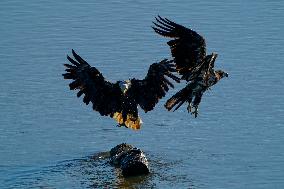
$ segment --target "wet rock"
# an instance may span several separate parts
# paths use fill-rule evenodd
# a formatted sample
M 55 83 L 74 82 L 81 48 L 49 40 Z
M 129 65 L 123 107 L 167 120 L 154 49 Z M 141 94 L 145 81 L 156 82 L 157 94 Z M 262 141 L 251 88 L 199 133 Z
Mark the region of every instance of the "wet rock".
M 131 145 L 124 143 L 123 143 L 111 149 L 110 153 L 111 163 L 115 166 L 120 167 L 124 176 L 132 176 L 144 174 L 148 174 L 149 172 L 149 168 L 148 161 L 144 153 L 140 149 L 136 148 Z
M 127 152 L 134 148 L 133 146 L 125 143 L 121 143 L 123 144 L 120 144 L 111 149 L 110 152 L 111 163 L 116 166 L 120 167 L 121 161 L 121 159 L 125 156 Z

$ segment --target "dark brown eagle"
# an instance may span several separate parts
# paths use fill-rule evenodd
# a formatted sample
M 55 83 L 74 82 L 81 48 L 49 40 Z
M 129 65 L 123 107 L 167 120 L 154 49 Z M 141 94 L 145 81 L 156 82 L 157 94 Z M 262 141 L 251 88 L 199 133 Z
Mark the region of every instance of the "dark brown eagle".
M 205 39 L 200 35 L 196 32 L 190 29 L 169 20 L 168 18 L 156 17 L 156 22 L 152 22 L 155 26 L 152 27 L 155 32 L 165 37 L 174 38 L 166 43 L 170 46 L 172 56 L 173 56 L 177 72 L 183 77 L 181 78 L 188 82 L 187 86 L 178 92 L 174 95 L 166 102 L 165 107 L 170 111 L 174 106 L 176 111 L 184 102 L 188 102 L 187 110 L 193 114 L 196 118 L 198 114 L 198 106 L 201 101 L 202 96 L 204 92 L 217 83 L 220 79 L 224 77 L 228 77 L 228 74 L 221 70 L 214 70 L 214 63 L 217 57 L 217 53 L 213 53 L 209 55 L 206 55 L 206 46 Z
M 84 94 L 83 102 L 88 105 L 91 101 L 93 106 L 93 110 L 98 111 L 103 116 L 109 116 L 115 119 L 119 125 L 134 129 L 140 129 L 142 122 L 139 116 L 137 107 L 138 105 L 146 112 L 151 111 L 162 97 L 164 97 L 169 88 L 169 86 L 173 88 L 174 86 L 165 76 L 170 78 L 177 82 L 181 80 L 170 72 L 175 72 L 173 61 L 163 60 L 158 63 L 153 63 L 150 67 L 146 76 L 143 80 L 133 78 L 133 79 L 125 81 L 117 81 L 116 83 L 112 83 L 106 80 L 96 67 L 91 67 L 87 62 L 72 50 L 72 53 L 75 59 L 70 58 L 67 54 L 67 58 L 71 64 L 64 64 L 66 68 L 66 73 L 63 74 L 64 78 L 74 80 L 69 85 L 71 90 L 78 89 L 77 98 Z

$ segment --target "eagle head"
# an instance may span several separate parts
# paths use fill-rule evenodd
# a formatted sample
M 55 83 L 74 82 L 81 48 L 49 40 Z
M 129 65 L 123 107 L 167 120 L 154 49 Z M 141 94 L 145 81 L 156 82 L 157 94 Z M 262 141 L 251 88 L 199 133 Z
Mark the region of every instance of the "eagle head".
M 228 77 L 228 73 L 227 73 L 222 70 L 216 70 L 215 72 L 220 78 L 220 79 L 224 77 Z
M 119 81 L 118 83 L 121 90 L 124 94 L 126 93 L 129 88 L 130 88 L 131 84 L 130 80 L 125 80 L 127 81 Z

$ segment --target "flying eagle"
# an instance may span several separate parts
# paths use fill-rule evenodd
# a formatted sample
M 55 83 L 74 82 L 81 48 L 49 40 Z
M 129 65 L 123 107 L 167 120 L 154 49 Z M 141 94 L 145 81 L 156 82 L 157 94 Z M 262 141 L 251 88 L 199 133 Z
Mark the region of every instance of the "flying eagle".
M 164 97 L 170 86 L 170 87 L 174 88 L 174 86 L 165 76 L 170 78 L 177 82 L 181 80 L 170 72 L 175 72 L 173 61 L 163 60 L 158 63 L 153 63 L 150 67 L 146 76 L 143 80 L 132 78 L 134 79 L 123 81 L 118 81 L 115 83 L 108 82 L 99 71 L 96 67 L 92 67 L 72 49 L 72 53 L 75 59 L 73 59 L 67 55 L 67 58 L 71 64 L 64 64 L 66 68 L 66 73 L 63 74 L 64 78 L 74 80 L 69 85 L 71 90 L 78 89 L 77 98 L 84 94 L 83 102 L 88 105 L 91 101 L 93 106 L 93 110 L 98 111 L 103 116 L 109 116 L 113 118 L 118 122 L 119 126 L 124 126 L 133 129 L 140 129 L 142 121 L 138 114 L 137 106 L 139 105 L 145 112 L 151 111 L 162 97 Z
M 200 35 L 196 32 L 190 29 L 169 20 L 169 19 L 158 16 L 158 19 L 156 16 L 156 22 L 152 22 L 155 26 L 151 27 L 155 30 L 154 31 L 162 36 L 172 38 L 174 38 L 166 43 L 170 46 L 172 56 L 174 59 L 176 70 L 182 77 L 180 77 L 188 82 L 186 87 L 182 89 L 174 95 L 166 102 L 165 107 L 170 111 L 174 107 L 175 107 L 174 111 L 178 109 L 184 102 L 188 102 L 187 110 L 197 117 L 198 113 L 198 106 L 201 101 L 202 96 L 204 92 L 217 83 L 220 79 L 224 77 L 228 77 L 228 74 L 221 70 L 214 70 L 214 63 L 217 57 L 217 53 L 213 53 L 209 55 L 206 55 L 206 46 L 205 39 Z

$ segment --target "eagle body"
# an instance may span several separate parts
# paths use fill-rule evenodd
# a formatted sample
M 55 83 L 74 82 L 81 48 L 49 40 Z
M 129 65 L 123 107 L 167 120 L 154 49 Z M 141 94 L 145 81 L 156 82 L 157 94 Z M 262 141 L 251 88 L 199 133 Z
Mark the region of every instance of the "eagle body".
M 212 70 L 208 73 L 210 74 L 204 76 L 205 73 L 201 74 L 201 76 L 193 80 L 187 84 L 187 86 L 178 92 L 169 99 L 167 101 L 165 105 L 165 107 L 169 110 L 170 110 L 175 106 L 176 106 L 174 110 L 174 111 L 178 109 L 184 102 L 188 102 L 189 104 L 187 108 L 188 111 L 192 113 L 196 118 L 198 114 L 198 107 L 201 101 L 204 92 L 217 83 L 221 78 L 226 77 L 228 77 L 224 74 L 222 74 L 217 71 Z M 206 79 L 202 79 L 206 77 L 208 78 Z
M 72 49 L 72 53 L 75 59 L 71 58 L 67 54 L 67 58 L 71 64 L 64 64 L 66 68 L 66 73 L 63 74 L 64 78 L 73 81 L 69 84 L 70 90 L 78 90 L 77 97 L 84 95 L 83 102 L 88 105 L 91 101 L 93 110 L 97 111 L 103 116 L 109 116 L 115 119 L 120 126 L 124 126 L 133 129 L 140 129 L 141 127 L 142 121 L 138 114 L 138 110 L 137 107 L 139 106 L 146 112 L 153 110 L 153 109 L 160 99 L 164 97 L 169 88 L 174 86 L 165 76 L 177 82 L 181 80 L 170 72 L 175 72 L 173 61 L 169 61 L 165 59 L 157 63 L 151 65 L 145 78 L 141 80 L 133 78 L 134 79 L 123 81 L 118 81 L 114 83 L 107 81 L 99 71 L 97 68 L 91 66 Z
M 138 111 L 138 105 L 134 97 L 133 91 L 131 88 L 132 84 L 131 83 L 132 80 L 135 86 L 135 79 L 123 81 L 118 81 L 117 84 L 121 90 L 120 97 L 119 101 L 121 106 L 118 111 L 110 114 L 110 117 L 114 118 L 117 122 L 119 126 L 124 126 L 128 128 L 136 129 L 140 129 L 141 126 L 143 122 L 139 116 Z
M 175 66 L 178 73 L 182 76 L 181 79 L 186 80 L 187 84 L 185 88 L 182 89 L 174 95 L 166 102 L 165 106 L 169 111 L 175 106 L 177 107 L 173 110 L 177 110 L 185 101 L 189 104 L 187 108 L 189 112 L 191 112 L 196 118 L 198 111 L 198 106 L 201 101 L 202 96 L 204 92 L 217 83 L 220 79 L 224 77 L 228 77 L 228 74 L 221 70 L 214 71 L 214 64 L 216 59 L 218 55 L 214 53 L 206 55 L 206 43 L 204 38 L 196 32 L 190 29 L 169 20 L 169 19 L 158 16 L 153 24 L 154 24 L 153 28 L 155 32 L 162 36 L 167 37 L 172 39 L 166 43 L 170 46 L 171 54 L 174 59 Z

